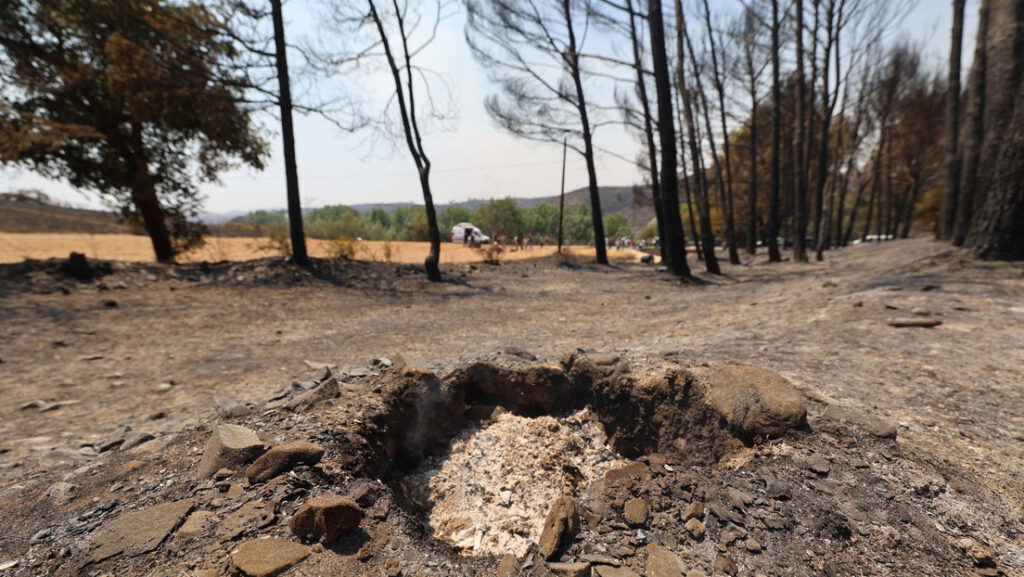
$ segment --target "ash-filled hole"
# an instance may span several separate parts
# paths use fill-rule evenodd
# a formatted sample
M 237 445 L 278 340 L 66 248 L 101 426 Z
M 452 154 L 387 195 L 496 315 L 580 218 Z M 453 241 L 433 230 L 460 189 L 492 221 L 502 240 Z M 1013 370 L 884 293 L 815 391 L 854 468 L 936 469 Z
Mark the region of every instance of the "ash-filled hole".
M 566 494 L 578 495 L 592 481 L 601 477 L 610 469 L 624 465 L 625 461 L 608 448 L 604 428 L 589 408 L 562 417 L 542 416 L 531 418 L 504 412 L 499 413 L 488 425 L 468 427 L 454 438 L 442 454 L 426 459 L 402 481 L 406 496 L 414 507 L 425 511 L 426 522 L 435 537 L 448 542 L 464 553 L 478 555 L 511 553 L 517 556 L 525 554 L 530 544 L 538 541 L 550 506 L 559 497 Z

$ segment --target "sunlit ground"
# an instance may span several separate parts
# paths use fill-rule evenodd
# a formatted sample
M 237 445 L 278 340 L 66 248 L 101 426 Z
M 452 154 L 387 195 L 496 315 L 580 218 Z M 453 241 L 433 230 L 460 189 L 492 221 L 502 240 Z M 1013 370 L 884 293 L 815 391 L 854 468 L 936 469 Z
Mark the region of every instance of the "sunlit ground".
M 84 253 L 88 258 L 143 262 L 154 262 L 150 239 L 144 236 L 121 234 L 47 233 L 0 233 L 0 263 L 18 262 L 25 259 L 65 258 L 72 252 Z M 422 263 L 430 245 L 420 242 L 350 241 L 346 243 L 308 239 L 308 250 L 313 257 L 329 257 L 344 253 L 355 259 L 369 261 L 403 263 Z M 178 262 L 200 262 L 237 261 L 282 255 L 282 251 L 266 238 L 230 238 L 210 237 L 203 247 L 180 256 Z M 524 260 L 555 255 L 556 247 L 550 246 L 516 250 L 506 247 L 498 254 L 486 247 L 476 249 L 460 244 L 442 243 L 441 264 L 465 264 L 482 262 L 495 256 L 501 261 Z M 633 249 L 621 250 L 610 249 L 608 253 L 611 260 L 622 261 L 636 261 L 644 254 Z M 580 258 L 594 258 L 594 247 L 571 247 L 571 253 Z

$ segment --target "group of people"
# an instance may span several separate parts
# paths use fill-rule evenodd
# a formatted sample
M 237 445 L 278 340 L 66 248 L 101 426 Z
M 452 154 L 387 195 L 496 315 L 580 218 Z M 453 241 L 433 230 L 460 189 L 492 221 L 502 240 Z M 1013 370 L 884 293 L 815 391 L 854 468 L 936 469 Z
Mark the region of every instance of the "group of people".
M 606 239 L 606 246 L 618 250 L 622 250 L 631 248 L 635 248 L 641 251 L 648 247 L 658 247 L 659 237 L 653 237 L 646 239 L 641 238 L 635 240 L 629 237 L 621 236 L 613 240 L 611 239 Z

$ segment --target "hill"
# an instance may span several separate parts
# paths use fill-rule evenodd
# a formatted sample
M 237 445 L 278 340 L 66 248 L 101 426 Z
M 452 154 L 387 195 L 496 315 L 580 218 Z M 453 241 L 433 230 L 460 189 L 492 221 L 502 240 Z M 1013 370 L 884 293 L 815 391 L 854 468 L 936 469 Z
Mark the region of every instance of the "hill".
M 114 233 L 131 233 L 136 232 L 121 221 L 118 215 L 112 212 L 83 209 L 61 206 L 49 203 L 46 199 L 14 193 L 0 194 L 0 231 L 24 233 L 33 232 Z

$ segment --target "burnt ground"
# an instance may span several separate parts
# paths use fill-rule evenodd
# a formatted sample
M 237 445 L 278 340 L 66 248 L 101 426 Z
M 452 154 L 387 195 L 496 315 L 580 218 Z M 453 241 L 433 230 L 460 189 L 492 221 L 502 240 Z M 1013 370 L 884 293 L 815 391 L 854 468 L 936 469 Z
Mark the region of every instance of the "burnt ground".
M 298 565 L 290 574 L 493 574 L 497 558 L 466 558 L 428 537 L 418 517 L 402 507 L 402 495 L 369 479 L 394 473 L 367 449 L 368 423 L 384 423 L 387 368 L 371 360 L 399 354 L 443 377 L 480 359 L 557 363 L 576 350 L 615 353 L 627 365 L 678 367 L 691 372 L 727 364 L 750 364 L 785 375 L 807 398 L 809 429 L 772 442 L 739 447 L 719 464 L 681 454 L 639 453 L 633 456 L 650 467 L 623 490 L 647 500 L 653 516 L 639 531 L 621 520 L 621 487 L 584 500 L 581 533 L 560 558 L 648 572 L 647 543 L 663 544 L 705 575 L 734 569 L 741 575 L 901 575 L 1024 574 L 1024 265 L 983 262 L 931 241 L 922 239 L 845 248 L 824 263 L 767 265 L 761 258 L 698 285 L 683 285 L 645 265 L 602 267 L 552 261 L 448 269 L 448 283 L 428 284 L 414 266 L 326 261 L 315 275 L 276 260 L 173 268 L 115 263 L 89 283 L 66 277 L 49 261 L 0 267 L 0 520 L 0 575 L 175 574 L 206 568 L 227 573 L 227 553 L 245 539 L 267 535 L 290 536 L 285 520 L 305 494 L 357 493 L 368 513 L 361 530 Z M 326 363 L 346 382 L 340 399 L 303 413 L 257 412 L 236 419 L 272 440 L 311 439 L 329 450 L 322 464 L 227 498 L 231 481 L 196 481 L 194 471 L 215 418 L 213 397 L 227 395 L 257 408 L 312 368 Z M 104 526 L 127 510 L 185 498 L 217 516 L 219 529 L 200 541 L 181 544 L 174 535 L 153 552 L 88 563 L 90 546 Z M 705 503 L 707 534 L 698 541 L 682 530 L 684 511 L 693 500 Z M 105 440 L 127 437 L 125 427 L 155 437 L 128 450 L 104 450 Z M 935 328 L 896 328 L 892 319 L 940 320 Z M 789 494 L 772 498 L 768 480 L 780 481 Z M 897 440 L 870 434 L 894 424 Z

